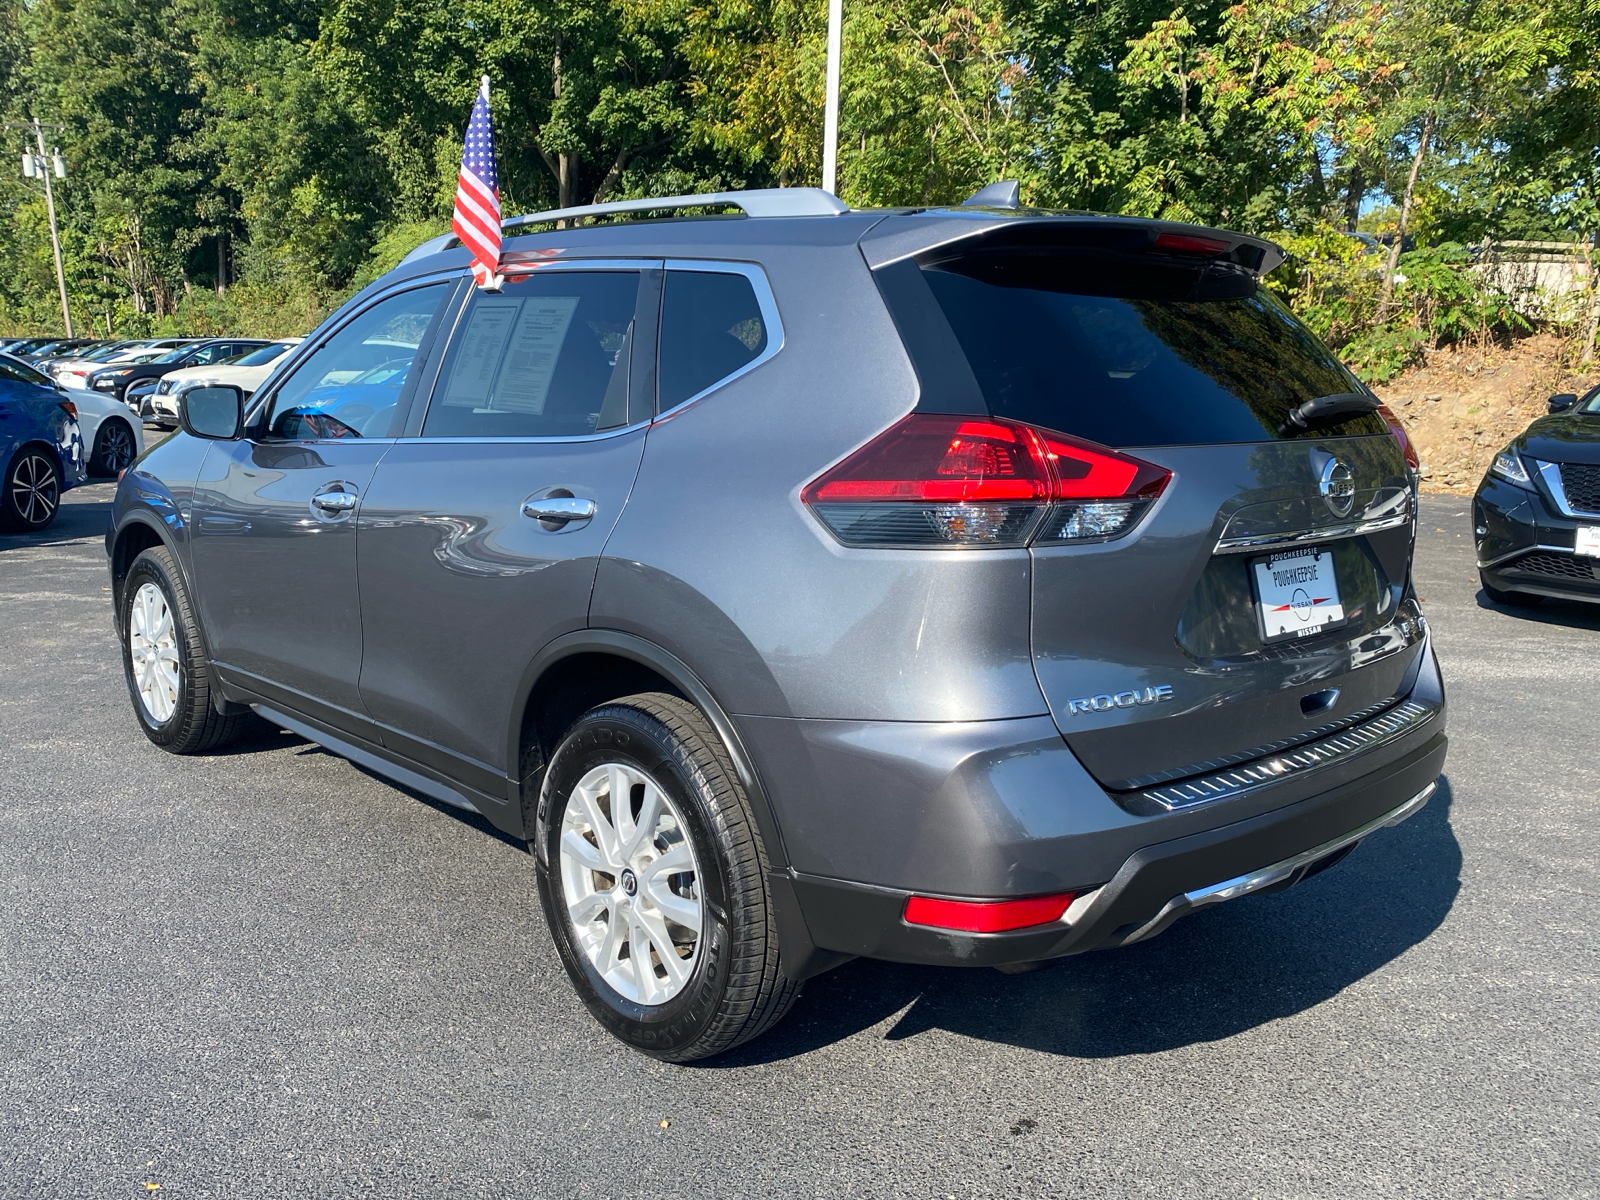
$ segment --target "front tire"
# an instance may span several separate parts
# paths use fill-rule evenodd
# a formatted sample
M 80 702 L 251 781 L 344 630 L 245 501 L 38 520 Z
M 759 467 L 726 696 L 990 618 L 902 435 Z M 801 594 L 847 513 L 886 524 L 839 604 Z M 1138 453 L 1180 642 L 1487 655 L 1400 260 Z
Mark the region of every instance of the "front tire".
M 212 679 L 192 606 L 172 556 L 165 547 L 152 547 L 137 556 L 122 587 L 121 618 L 123 665 L 135 714 L 149 741 L 173 754 L 194 754 L 216 749 L 237 738 L 249 714 L 222 716 L 212 704 Z
M 36 446 L 24 446 L 13 458 L 6 470 L 0 502 L 0 527 L 19 532 L 39 532 L 54 522 L 59 509 L 62 491 L 60 469 L 52 454 Z
M 1533 607 L 1542 603 L 1543 597 L 1535 594 L 1503 590 L 1492 585 L 1485 574 L 1480 571 L 1480 583 L 1487 596 L 1496 604 L 1508 607 Z
M 726 749 L 700 710 L 679 697 L 649 692 L 593 708 L 570 729 L 553 754 L 542 789 L 534 837 L 541 899 L 562 962 L 590 1013 L 620 1040 L 655 1058 L 683 1063 L 721 1053 L 766 1031 L 786 1013 L 801 989 L 780 972 L 775 920 L 766 884 L 767 856 Z

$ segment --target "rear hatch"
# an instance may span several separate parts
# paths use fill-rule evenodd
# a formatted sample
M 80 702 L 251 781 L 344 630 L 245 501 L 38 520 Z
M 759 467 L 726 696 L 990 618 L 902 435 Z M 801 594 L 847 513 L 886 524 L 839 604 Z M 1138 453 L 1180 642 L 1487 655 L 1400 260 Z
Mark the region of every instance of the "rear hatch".
M 1395 705 L 1419 651 L 1422 625 L 1409 589 L 1414 499 L 1405 453 L 1374 398 L 1257 280 L 1279 257 L 1271 246 L 1235 235 L 1130 220 L 1037 218 L 995 222 L 909 253 L 911 217 L 888 221 L 878 246 L 863 245 L 923 382 L 919 411 L 978 414 L 1068 436 L 1066 448 L 1103 446 L 1162 470 L 1138 475 L 1139 494 L 1056 505 L 1032 537 L 1032 648 L 1039 682 L 1059 729 L 1091 774 L 1138 809 L 1151 795 L 1182 798 L 1169 785 L 1337 735 Z

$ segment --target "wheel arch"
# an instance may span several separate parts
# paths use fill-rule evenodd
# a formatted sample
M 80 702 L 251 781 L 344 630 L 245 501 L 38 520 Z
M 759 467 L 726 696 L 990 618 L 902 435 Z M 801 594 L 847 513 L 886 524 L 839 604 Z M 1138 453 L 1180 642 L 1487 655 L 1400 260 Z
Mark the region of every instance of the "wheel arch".
M 644 690 L 667 690 L 697 705 L 721 738 L 749 801 L 772 867 L 781 870 L 789 866 L 782 835 L 756 767 L 731 717 L 689 666 L 669 652 L 643 638 L 615 630 L 589 629 L 566 634 L 547 645 L 526 668 L 515 693 L 508 733 L 507 756 L 522 803 L 525 829 L 532 830 L 544 767 L 556 741 L 573 720 L 596 705 Z M 583 680 L 588 687 L 567 687 L 574 680 Z
M 114 616 L 119 638 L 122 634 L 122 594 L 125 581 L 133 563 L 144 550 L 157 546 L 164 547 L 170 552 L 180 574 L 185 570 L 181 556 L 166 531 L 159 523 L 136 511 L 128 517 L 113 538 L 110 554 Z M 183 582 L 187 587 L 190 581 L 185 577 Z

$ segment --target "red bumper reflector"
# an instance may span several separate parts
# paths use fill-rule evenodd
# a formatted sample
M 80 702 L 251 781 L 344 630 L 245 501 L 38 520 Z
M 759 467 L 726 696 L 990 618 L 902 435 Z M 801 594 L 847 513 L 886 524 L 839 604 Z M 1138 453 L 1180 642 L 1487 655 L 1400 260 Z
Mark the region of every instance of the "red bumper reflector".
M 903 918 L 910 924 L 966 932 L 983 933 L 1007 931 L 1059 921 L 1074 898 L 1073 892 L 1053 895 L 1001 901 L 958 901 L 919 896 L 909 897 Z

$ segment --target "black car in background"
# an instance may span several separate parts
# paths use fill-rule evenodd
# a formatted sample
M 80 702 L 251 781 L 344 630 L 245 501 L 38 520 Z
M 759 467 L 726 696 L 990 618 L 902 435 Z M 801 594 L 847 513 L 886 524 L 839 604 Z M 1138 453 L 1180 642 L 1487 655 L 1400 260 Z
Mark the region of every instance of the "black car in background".
M 1480 577 L 1486 594 L 1498 604 L 1535 605 L 1544 597 L 1600 602 L 1600 390 L 1599 386 L 1580 397 L 1567 393 L 1550 397 L 1548 415 L 1537 420 L 1495 457 L 1474 498 L 1474 524 Z
M 128 386 L 142 380 L 157 378 L 171 371 L 196 366 L 208 365 L 236 357 L 268 344 L 267 339 L 229 338 L 201 339 L 177 348 L 149 362 L 109 365 L 87 376 L 85 386 L 93 390 L 114 395 L 119 400 L 124 399 Z

